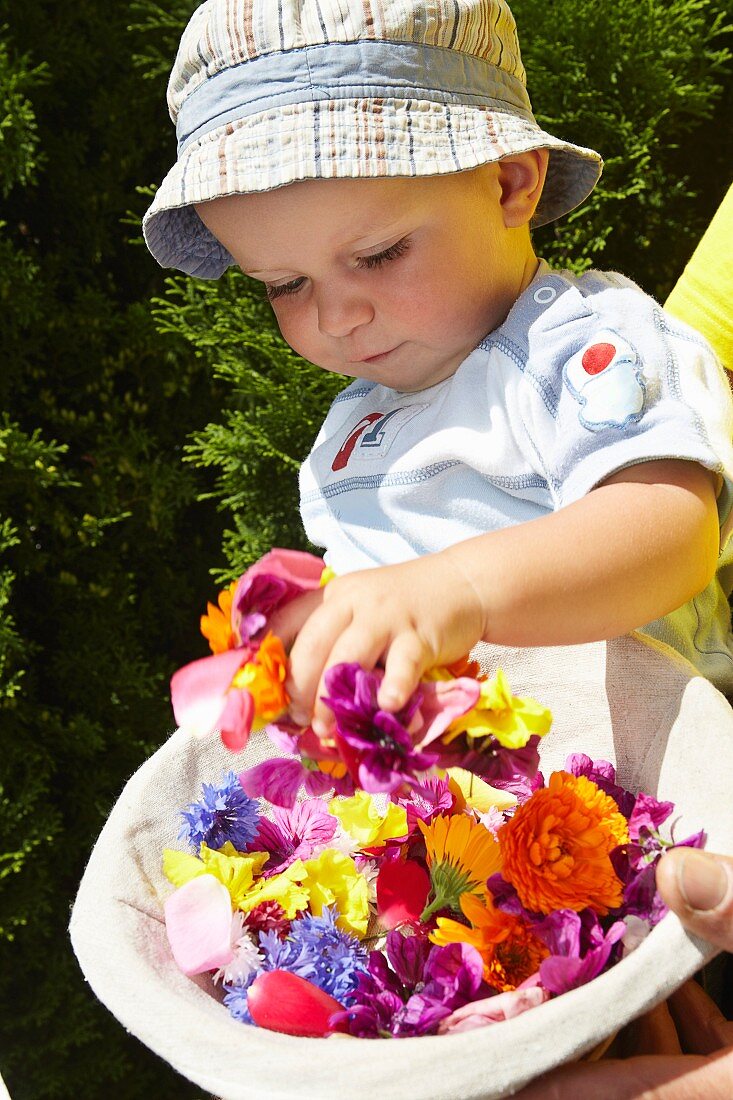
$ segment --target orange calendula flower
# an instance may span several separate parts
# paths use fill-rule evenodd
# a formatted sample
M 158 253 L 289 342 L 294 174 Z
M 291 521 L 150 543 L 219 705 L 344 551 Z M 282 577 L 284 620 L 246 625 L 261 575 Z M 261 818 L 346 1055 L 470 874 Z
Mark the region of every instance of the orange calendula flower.
M 424 922 L 435 912 L 448 907 L 459 913 L 461 897 L 467 893 L 484 893 L 487 878 L 500 869 L 500 852 L 498 843 L 489 830 L 466 814 L 457 814 L 452 816 L 438 815 L 428 824 L 420 820 L 418 824 L 424 836 L 432 888 L 433 899 L 423 912 L 420 919 Z
M 461 910 L 471 923 L 471 927 L 448 918 L 438 918 L 436 928 L 430 935 L 431 942 L 442 945 L 457 942 L 465 942 L 475 947 L 481 955 L 484 963 L 484 980 L 499 992 L 511 991 L 537 971 L 543 959 L 549 955 L 549 950 L 521 918 L 504 912 L 496 908 L 487 894 L 483 898 L 467 893 L 461 899 Z
M 207 601 L 207 614 L 200 617 L 200 628 L 203 635 L 208 641 L 212 653 L 217 654 L 237 647 L 240 643 L 239 636 L 232 627 L 231 616 L 233 597 L 238 582 L 234 581 L 229 587 L 221 591 L 218 596 L 218 607 Z
M 563 908 L 579 911 L 589 906 L 602 916 L 622 903 L 622 884 L 614 871 L 609 854 L 615 847 L 628 842 L 628 825 L 614 800 L 586 777 L 557 771 L 550 778 L 548 786 L 535 792 L 499 831 L 499 842 L 503 864 L 502 875 L 514 886 L 523 905 L 529 910 L 544 913 Z
M 291 700 L 284 686 L 287 675 L 287 657 L 281 640 L 269 631 L 263 640 L 253 661 L 247 662 L 236 674 L 232 682 L 232 687 L 246 690 L 253 698 L 256 720 L 254 728 L 258 728 L 276 719 L 285 711 Z

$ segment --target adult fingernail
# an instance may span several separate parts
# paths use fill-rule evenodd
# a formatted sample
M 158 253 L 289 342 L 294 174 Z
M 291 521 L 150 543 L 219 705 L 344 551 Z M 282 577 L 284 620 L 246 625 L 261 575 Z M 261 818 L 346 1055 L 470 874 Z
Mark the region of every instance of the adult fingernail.
M 724 865 L 718 862 L 714 856 L 694 849 L 686 851 L 678 869 L 678 883 L 680 891 L 687 905 L 694 910 L 704 912 L 715 910 L 723 901 L 729 889 L 729 879 Z

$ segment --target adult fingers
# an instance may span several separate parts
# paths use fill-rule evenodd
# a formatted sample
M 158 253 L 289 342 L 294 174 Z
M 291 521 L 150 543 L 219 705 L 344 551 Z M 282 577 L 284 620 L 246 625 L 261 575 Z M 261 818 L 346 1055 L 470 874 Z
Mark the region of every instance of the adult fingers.
M 623 1029 L 616 1041 L 615 1050 L 619 1057 L 627 1058 L 639 1055 L 680 1055 L 682 1051 L 674 1020 L 666 1003 L 662 1002 L 640 1018 L 633 1021 Z
M 679 917 L 687 929 L 724 950 L 733 951 L 733 859 L 693 848 L 680 847 L 668 851 L 659 862 L 656 878 L 658 889 L 664 901 Z
M 724 1100 L 727 1094 L 716 1089 L 720 1079 L 716 1067 L 710 1067 L 704 1058 L 679 1055 L 672 1057 L 652 1055 L 624 1060 L 603 1060 L 593 1063 L 582 1062 L 563 1067 L 535 1081 L 516 1095 L 516 1100 L 566 1100 L 570 1097 L 578 1097 L 584 1100 L 651 1100 L 695 1100 L 699 1097 L 708 1100 Z
M 733 1047 L 733 1022 L 727 1021 L 718 1008 L 697 982 L 689 981 L 673 994 L 668 1004 L 683 1048 L 687 1053 L 702 1054 L 711 1054 L 727 1046 Z

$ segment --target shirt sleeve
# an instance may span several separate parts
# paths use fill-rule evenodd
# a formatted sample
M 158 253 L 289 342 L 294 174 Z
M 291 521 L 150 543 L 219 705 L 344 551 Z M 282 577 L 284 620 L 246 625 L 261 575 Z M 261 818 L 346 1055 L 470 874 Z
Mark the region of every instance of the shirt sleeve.
M 622 276 L 592 274 L 567 285 L 554 307 L 545 311 L 529 331 L 528 352 L 534 373 L 543 375 L 554 400 L 536 406 L 530 430 L 543 437 L 541 450 L 547 479 L 557 508 L 581 498 L 612 473 L 641 462 L 673 458 L 697 462 L 721 476 L 718 504 L 721 528 L 727 530 L 733 496 L 733 402 L 724 374 L 707 342 L 694 331 L 665 313 L 660 306 Z

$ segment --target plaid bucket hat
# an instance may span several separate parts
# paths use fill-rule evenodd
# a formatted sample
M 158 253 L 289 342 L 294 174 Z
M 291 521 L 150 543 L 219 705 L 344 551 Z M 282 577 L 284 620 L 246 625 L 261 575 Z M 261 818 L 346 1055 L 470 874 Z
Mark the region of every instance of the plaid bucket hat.
M 603 165 L 597 152 L 561 140 L 542 130 L 532 114 L 513 16 L 505 0 L 206 0 L 194 13 L 183 34 L 168 86 L 168 106 L 178 134 L 178 160 L 161 184 L 142 224 L 145 242 L 158 263 L 203 278 L 217 278 L 235 261 L 203 224 L 191 205 L 226 195 L 271 190 L 305 178 L 427 176 L 466 170 L 532 149 L 549 149 L 548 176 L 533 224 L 542 225 L 572 210 L 593 190 Z

